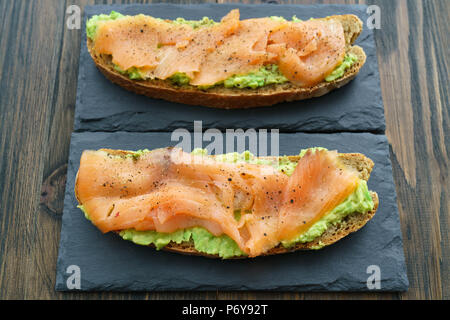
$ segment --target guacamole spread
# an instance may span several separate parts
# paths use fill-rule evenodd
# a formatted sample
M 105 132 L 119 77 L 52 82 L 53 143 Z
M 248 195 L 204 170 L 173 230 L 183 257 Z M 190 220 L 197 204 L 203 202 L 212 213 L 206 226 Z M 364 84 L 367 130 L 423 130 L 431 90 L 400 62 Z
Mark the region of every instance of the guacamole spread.
M 287 248 L 299 243 L 311 242 L 316 238 L 322 235 L 326 231 L 329 226 L 337 224 L 348 215 L 355 212 L 362 213 L 367 212 L 373 209 L 373 201 L 368 189 L 366 181 L 361 180 L 356 190 L 343 202 L 310 227 L 305 233 L 301 234 L 295 238 L 288 241 L 282 241 L 282 245 Z M 316 246 L 315 249 L 319 249 L 323 246 Z
M 106 21 L 115 20 L 124 17 L 122 14 L 115 11 L 110 11 L 112 12 L 108 15 L 104 14 L 96 15 L 93 16 L 89 19 L 88 20 L 86 24 L 86 31 L 87 37 L 93 40 L 95 39 L 96 31 L 97 33 L 98 22 L 102 21 Z
M 238 88 L 243 89 L 247 88 L 254 89 L 273 84 L 282 84 L 289 81 L 279 70 L 277 65 L 271 64 L 262 67 L 258 70 L 245 74 L 234 75 L 225 80 L 210 86 L 199 86 L 200 89 L 205 90 L 212 87 L 221 86 L 228 88 Z M 119 19 L 126 16 L 112 10 L 109 15 L 103 14 L 93 16 L 86 22 L 86 33 L 88 38 L 94 40 L 99 22 Z M 351 67 L 357 60 L 357 56 L 347 53 L 343 61 L 331 74 L 326 77 L 325 81 L 330 82 L 342 77 L 347 69 Z M 218 23 L 208 17 L 204 17 L 200 20 L 186 20 L 183 18 L 178 18 L 169 22 L 176 24 L 186 24 L 191 26 L 195 29 L 214 25 Z M 118 66 L 114 65 L 114 69 L 120 73 L 126 75 L 133 80 L 145 80 L 149 78 L 143 71 L 135 67 L 130 68 L 127 70 L 121 70 Z M 176 86 L 184 86 L 190 84 L 190 78 L 184 73 L 176 73 L 167 79 Z M 287 21 L 284 17 L 272 16 L 270 19 Z M 292 18 L 293 23 L 303 21 L 294 16 Z
M 207 254 L 218 255 L 223 259 L 245 255 L 245 253 L 241 251 L 236 242 L 226 235 L 215 236 L 205 229 L 200 227 L 190 228 L 176 231 L 172 233 L 162 233 L 154 231 L 137 231 L 133 229 L 126 230 L 119 232 L 123 239 L 132 241 L 137 244 L 144 245 L 148 245 L 153 244 L 159 250 L 171 242 L 179 244 L 183 242 L 192 242 L 196 250 Z
M 250 88 L 254 89 L 268 85 L 273 84 L 281 84 L 289 81 L 279 70 L 277 65 L 271 64 L 262 67 L 257 71 L 242 75 L 234 75 L 227 79 L 223 81 L 224 87 L 229 88 Z
M 234 240 L 227 235 L 215 236 L 205 229 L 201 227 L 194 227 L 170 233 L 164 233 L 153 231 L 137 231 L 133 229 L 124 230 L 119 233 L 123 239 L 132 241 L 137 244 L 144 245 L 153 244 L 159 250 L 171 242 L 179 243 L 191 241 L 194 245 L 196 250 L 207 254 L 218 255 L 223 259 L 245 255 L 240 249 Z M 298 243 L 310 242 L 323 234 L 329 226 L 338 224 L 348 215 L 356 212 L 363 213 L 372 210 L 374 206 L 373 201 L 368 189 L 366 181 L 361 180 L 355 191 L 344 201 L 311 226 L 307 231 L 290 240 L 286 240 L 281 242 L 284 247 L 288 248 Z M 216 156 L 214 160 L 231 163 L 244 162 L 255 164 L 260 164 L 271 165 L 290 176 L 298 163 L 290 161 L 287 156 L 279 157 L 278 161 L 258 158 L 248 151 L 241 153 L 229 153 Z M 128 156 L 136 160 L 143 154 L 151 151 L 147 149 L 132 152 Z M 207 149 L 194 149 L 191 154 L 200 155 L 207 155 Z M 249 212 L 242 212 L 238 209 L 234 213 L 235 219 L 239 221 L 242 215 Z M 82 205 L 77 206 L 84 212 L 86 218 L 90 220 L 88 214 Z M 301 158 L 309 149 L 304 149 L 298 154 Z M 324 148 L 316 147 L 311 149 L 313 153 L 317 150 L 327 150 Z M 324 245 L 320 243 L 312 249 L 320 249 Z
M 213 20 L 207 17 L 204 17 L 200 20 L 186 20 L 183 18 L 180 17 L 172 21 L 172 23 L 177 24 L 185 24 L 189 25 L 194 29 L 205 26 L 210 26 L 218 24 L 218 22 L 216 22 Z
M 358 59 L 356 55 L 349 53 L 347 53 L 343 61 L 339 66 L 334 69 L 332 73 L 325 78 L 325 81 L 330 82 L 340 78 L 344 75 L 345 71 L 350 68 L 353 64 L 357 62 Z
M 83 211 L 84 214 L 86 219 L 91 221 L 91 220 L 88 213 L 87 212 L 83 205 L 79 205 L 76 207 Z

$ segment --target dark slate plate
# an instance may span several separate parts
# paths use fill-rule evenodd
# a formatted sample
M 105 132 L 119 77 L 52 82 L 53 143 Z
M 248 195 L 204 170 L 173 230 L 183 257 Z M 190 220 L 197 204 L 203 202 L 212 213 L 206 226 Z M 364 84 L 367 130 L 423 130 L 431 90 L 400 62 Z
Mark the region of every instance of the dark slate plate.
M 376 51 L 373 32 L 364 25 L 364 30 L 358 39 L 357 44 L 363 47 L 367 55 L 367 62 L 356 79 L 342 88 L 322 97 L 304 101 L 279 104 L 273 107 L 257 108 L 245 110 L 220 110 L 197 106 L 191 106 L 153 99 L 131 93 L 109 82 L 96 68 L 86 48 L 86 35 L 83 29 L 81 50 L 74 131 L 133 131 L 146 132 L 171 131 L 179 127 L 192 129 L 194 120 L 202 120 L 204 127 L 227 128 L 279 128 L 281 132 L 334 132 L 345 131 L 382 133 L 385 129 L 384 111 L 381 94 Z M 335 14 L 357 14 L 365 23 L 367 19 L 366 6 L 360 5 L 258 5 L 254 6 L 238 4 L 220 5 L 215 4 L 193 5 L 150 4 L 152 5 L 103 5 L 86 7 L 85 12 L 88 17 L 95 14 L 108 13 L 113 10 L 128 14 L 146 13 L 153 16 L 172 19 L 181 16 L 188 19 L 198 19 L 206 15 L 218 20 L 233 8 L 240 8 L 242 18 L 261 17 L 275 15 L 291 18 L 295 14 L 298 18 L 323 17 Z
M 375 216 L 364 228 L 334 244 L 319 251 L 297 252 L 277 256 L 238 260 L 219 260 L 160 251 L 128 242 L 113 234 L 103 234 L 90 223 L 76 207 L 76 200 L 74 196 L 74 179 L 77 171 L 82 150 L 105 147 L 135 150 L 143 148 L 154 148 L 172 145 L 169 133 L 85 133 L 72 134 L 59 254 L 57 266 L 56 290 L 63 291 L 68 289 L 66 284 L 71 272 L 66 272 L 71 265 L 79 266 L 81 278 L 81 290 L 89 291 L 108 290 L 114 291 L 203 290 L 269 290 L 292 291 L 369 291 L 367 284 L 368 277 L 367 268 L 373 264 L 381 269 L 381 291 L 405 291 L 408 287 L 396 199 L 389 153 L 388 143 L 385 136 L 366 133 L 309 134 L 297 133 L 280 135 L 280 154 L 297 154 L 302 147 L 320 146 L 337 149 L 341 152 L 362 152 L 374 160 L 375 167 L 369 182 L 369 188 L 379 194 L 380 206 Z

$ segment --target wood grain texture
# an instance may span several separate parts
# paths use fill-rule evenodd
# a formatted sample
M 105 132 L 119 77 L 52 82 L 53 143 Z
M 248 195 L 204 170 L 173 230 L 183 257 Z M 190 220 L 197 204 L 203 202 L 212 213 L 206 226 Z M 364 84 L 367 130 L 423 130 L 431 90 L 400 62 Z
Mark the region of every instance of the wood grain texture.
M 346 1 L 241 1 L 248 3 L 365 3 L 378 5 L 381 9 L 382 28 L 375 31 L 383 96 L 398 200 L 410 288 L 407 293 L 284 293 L 262 292 L 187 292 L 165 293 L 60 293 L 54 291 L 55 272 L 61 222 L 62 190 L 64 174 L 73 122 L 81 30 L 67 30 L 65 23 L 67 5 L 76 4 L 83 8 L 86 4 L 123 2 L 113 1 L 72 0 L 68 1 L 46 0 L 24 1 L 0 1 L 0 148 L 2 155 L 0 161 L 0 299 L 264 299 L 450 299 L 449 198 L 449 112 L 448 61 L 450 4 L 445 0 L 414 1 L 410 0 Z M 200 3 L 206 1 L 181 1 L 181 3 Z M 128 3 L 148 1 L 122 1 Z

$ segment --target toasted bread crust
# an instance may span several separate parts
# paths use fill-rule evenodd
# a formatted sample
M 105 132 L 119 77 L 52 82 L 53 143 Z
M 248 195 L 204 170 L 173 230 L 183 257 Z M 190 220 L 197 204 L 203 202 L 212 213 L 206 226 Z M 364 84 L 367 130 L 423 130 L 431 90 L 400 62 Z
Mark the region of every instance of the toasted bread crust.
M 362 31 L 362 22 L 356 15 L 340 15 L 323 18 L 327 20 L 332 19 L 340 21 L 343 26 L 346 42 L 346 52 L 358 56 L 358 61 L 346 71 L 343 77 L 331 82 L 322 82 L 312 87 L 301 88 L 289 83 L 270 85 L 255 89 L 226 88 L 222 86 L 213 87 L 206 90 L 202 90 L 194 86 L 177 86 L 166 80 L 132 80 L 127 76 L 121 74 L 114 69 L 110 56 L 96 54 L 93 49 L 93 42 L 88 38 L 87 43 L 88 50 L 98 69 L 112 82 L 130 91 L 151 97 L 186 104 L 228 109 L 268 106 L 287 101 L 301 100 L 321 96 L 346 84 L 356 77 L 366 60 L 366 55 L 361 47 L 352 45 Z
M 348 215 L 338 224 L 329 226 L 323 234 L 310 242 L 303 243 L 299 243 L 289 248 L 284 248 L 281 244 L 274 248 L 263 254 L 263 256 L 279 254 L 301 250 L 309 250 L 324 246 L 330 245 L 350 234 L 362 228 L 368 221 L 372 219 L 376 212 L 379 204 L 378 196 L 376 192 L 370 192 L 374 203 L 373 210 L 363 213 L 353 213 Z M 339 160 L 345 165 L 352 168 L 358 172 L 359 178 L 367 181 L 374 165 L 373 161 L 362 154 L 356 153 L 339 153 Z M 162 249 L 163 250 L 189 255 L 194 255 L 203 256 L 211 258 L 221 258 L 217 255 L 213 255 L 200 252 L 196 250 L 192 242 L 184 242 L 179 244 L 171 242 Z M 130 152 L 121 150 L 114 150 L 115 154 L 123 156 Z M 289 156 L 289 160 L 294 161 L 298 161 L 300 156 Z M 239 257 L 233 257 L 233 259 L 249 258 L 244 255 Z M 267 159 L 274 157 L 264 157 Z M 152 244 L 148 246 L 154 247 Z M 120 231 L 116 231 L 118 234 Z

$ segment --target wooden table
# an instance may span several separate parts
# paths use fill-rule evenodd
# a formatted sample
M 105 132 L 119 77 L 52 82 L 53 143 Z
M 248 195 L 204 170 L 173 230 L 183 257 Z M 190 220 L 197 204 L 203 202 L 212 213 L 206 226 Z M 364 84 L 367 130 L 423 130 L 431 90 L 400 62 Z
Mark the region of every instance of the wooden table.
M 22 1 L 0 1 L 0 200 L 0 299 L 128 299 L 132 298 L 163 299 L 182 298 L 233 299 L 353 299 L 357 298 L 380 299 L 450 299 L 449 178 L 449 41 L 449 24 L 450 8 L 448 0 L 408 1 L 381 0 L 377 1 L 317 1 L 325 3 L 362 3 L 377 4 L 381 9 L 382 28 L 375 32 L 387 126 L 387 130 L 398 200 L 410 288 L 407 293 L 304 293 L 220 292 L 134 293 L 60 293 L 54 291 L 55 271 L 60 233 L 66 166 L 73 123 L 81 31 L 67 29 L 65 12 L 68 5 L 77 4 L 82 8 L 93 0 L 63 1 L 56 0 Z M 279 1 L 289 3 L 312 3 L 316 1 Z M 190 3 L 205 1 L 182 1 Z

